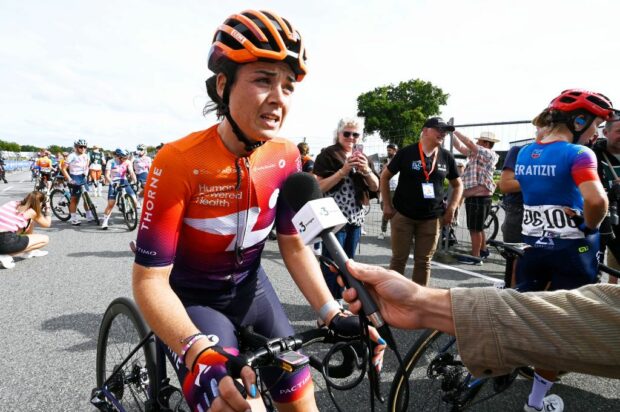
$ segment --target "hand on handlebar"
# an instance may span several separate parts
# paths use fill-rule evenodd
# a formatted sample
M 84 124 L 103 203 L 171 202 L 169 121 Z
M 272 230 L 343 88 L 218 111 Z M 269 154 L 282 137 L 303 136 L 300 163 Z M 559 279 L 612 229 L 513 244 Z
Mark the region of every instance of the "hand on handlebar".
M 243 362 L 236 356 L 227 352 L 219 346 L 212 346 L 205 349 L 197 356 L 190 371 L 186 377 L 183 386 L 183 393 L 189 404 L 200 405 L 204 410 L 217 411 L 245 411 L 250 410 L 250 405 L 245 398 L 245 394 L 249 393 L 252 397 L 256 397 L 257 393 L 255 382 L 256 378 L 254 372 L 250 367 L 244 366 Z M 231 376 L 239 375 L 244 383 L 244 388 L 239 388 L 236 383 Z M 212 379 L 219 380 L 219 384 L 216 389 L 211 385 Z M 210 406 L 205 398 L 214 399 Z

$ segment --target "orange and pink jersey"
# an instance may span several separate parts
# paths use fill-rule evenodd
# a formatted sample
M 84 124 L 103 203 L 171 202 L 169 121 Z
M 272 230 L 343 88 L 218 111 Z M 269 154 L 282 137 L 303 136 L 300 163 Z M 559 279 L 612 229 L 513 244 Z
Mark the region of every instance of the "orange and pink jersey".
M 239 283 L 249 272 L 259 266 L 262 249 L 274 222 L 280 234 L 297 234 L 291 220 L 294 213 L 279 195 L 281 187 L 288 176 L 300 170 L 300 158 L 298 148 L 292 143 L 283 139 L 275 139 L 266 143 L 247 157 L 238 158 L 226 149 L 218 133 L 216 125 L 206 130 L 196 132 L 164 146 L 155 158 L 146 184 L 142 215 L 137 240 L 136 263 L 148 267 L 173 265 L 171 284 L 176 288 L 208 288 L 209 281 Z

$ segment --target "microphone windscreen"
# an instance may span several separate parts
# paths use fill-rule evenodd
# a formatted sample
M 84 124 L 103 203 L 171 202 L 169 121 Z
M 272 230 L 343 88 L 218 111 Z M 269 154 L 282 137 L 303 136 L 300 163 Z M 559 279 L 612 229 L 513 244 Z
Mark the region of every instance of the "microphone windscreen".
M 282 187 L 282 195 L 284 199 L 295 212 L 299 211 L 307 202 L 322 198 L 323 196 L 316 178 L 310 173 L 299 172 L 289 176 Z

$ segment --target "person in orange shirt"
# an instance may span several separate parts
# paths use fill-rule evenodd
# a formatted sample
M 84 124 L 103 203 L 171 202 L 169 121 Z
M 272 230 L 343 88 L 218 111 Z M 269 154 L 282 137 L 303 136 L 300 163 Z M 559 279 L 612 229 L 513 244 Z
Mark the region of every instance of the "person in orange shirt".
M 47 192 L 49 192 L 51 188 L 52 180 L 51 173 L 52 175 L 52 162 L 50 158 L 50 151 L 42 151 L 40 157 L 36 159 L 35 165 L 39 168 L 41 179 L 44 181 Z

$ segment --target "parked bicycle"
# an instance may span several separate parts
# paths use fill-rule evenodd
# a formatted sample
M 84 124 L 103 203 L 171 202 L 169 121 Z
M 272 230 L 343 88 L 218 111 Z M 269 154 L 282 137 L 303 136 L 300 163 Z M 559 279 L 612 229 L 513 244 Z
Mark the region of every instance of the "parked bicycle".
M 413 411 L 461 411 L 483 402 L 499 394 L 508 389 L 523 369 L 532 369 L 528 367 L 516 369 L 511 374 L 488 378 L 474 378 L 464 365 L 459 355 L 455 337 L 437 330 L 426 330 L 416 341 L 404 358 L 403 367 L 398 370 L 393 381 L 390 393 L 388 411 L 393 412 L 408 410 Z M 509 255 L 522 256 L 528 245 L 523 243 L 511 244 L 493 240 L 488 244 L 498 249 L 503 256 Z M 616 275 L 620 272 L 600 263 L 598 271 Z M 411 391 L 412 396 L 407 396 L 406 389 L 410 385 L 415 389 Z
M 163 347 L 146 324 L 134 302 L 127 298 L 119 298 L 114 300 L 106 310 L 100 327 L 97 345 L 96 368 L 97 387 L 92 391 L 91 402 L 98 410 L 108 412 L 123 412 L 132 410 L 147 411 L 188 411 L 181 390 L 171 384 L 166 371 L 167 362 Z M 257 370 L 266 367 L 277 367 L 283 370 L 291 371 L 308 364 L 322 373 L 328 386 L 328 390 L 336 409 L 340 410 L 331 392 L 331 388 L 342 390 L 350 389 L 360 384 L 365 375 L 369 353 L 368 349 L 360 350 L 360 338 L 350 339 L 337 336 L 329 329 L 324 327 L 305 331 L 289 337 L 269 339 L 255 333 L 249 328 L 241 328 L 237 334 L 240 345 L 240 361 L 232 371 L 233 377 L 238 377 L 241 366 L 247 365 Z M 318 343 L 324 343 L 332 346 L 323 359 L 301 354 L 297 350 Z M 257 385 L 267 410 L 274 410 L 268 390 L 257 373 Z M 371 379 L 371 390 L 378 391 L 373 385 Z
M 50 199 L 50 206 L 53 213 L 60 221 L 68 221 L 71 217 L 69 209 L 69 205 L 71 196 L 69 189 L 70 185 L 68 184 L 61 186 L 56 186 L 51 192 L 49 197 Z M 97 225 L 100 225 L 100 220 L 97 214 L 96 207 L 92 201 L 87 191 L 83 189 L 81 196 L 86 210 L 91 210 L 94 221 Z M 85 213 L 81 211 L 78 204 L 77 212 L 81 217 L 85 217 Z
M 502 206 L 501 197 L 498 202 L 493 203 L 483 225 L 483 230 L 485 234 L 487 241 L 495 239 L 499 231 L 500 225 L 498 215 L 499 210 Z

